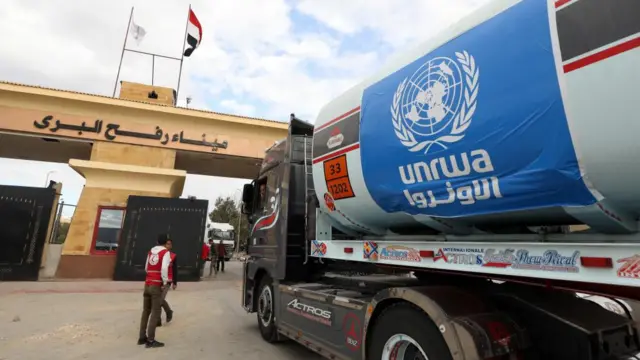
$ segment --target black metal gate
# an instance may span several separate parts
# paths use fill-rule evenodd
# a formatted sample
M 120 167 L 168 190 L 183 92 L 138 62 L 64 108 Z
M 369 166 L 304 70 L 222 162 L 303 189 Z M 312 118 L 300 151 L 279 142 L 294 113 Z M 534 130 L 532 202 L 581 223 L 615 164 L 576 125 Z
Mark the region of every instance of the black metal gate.
M 51 213 L 55 196 L 55 188 L 37 188 L 0 185 L 0 281 L 37 281 L 39 272 Z
M 143 281 L 145 277 L 144 267 L 148 251 L 157 244 L 159 234 L 168 234 L 173 241 L 173 250 L 177 256 L 179 281 L 199 281 L 200 266 L 199 259 L 204 237 L 207 216 L 208 200 L 198 200 L 134 196 L 129 196 L 122 234 L 119 242 L 114 276 L 114 280 L 123 281 Z

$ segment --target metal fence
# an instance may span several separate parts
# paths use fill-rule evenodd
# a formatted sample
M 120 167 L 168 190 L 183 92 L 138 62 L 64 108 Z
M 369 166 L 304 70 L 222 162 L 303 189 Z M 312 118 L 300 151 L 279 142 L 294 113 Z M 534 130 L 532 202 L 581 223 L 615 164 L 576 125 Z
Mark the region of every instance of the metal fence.
M 67 234 L 73 215 L 67 220 L 63 218 L 63 212 L 69 208 L 73 208 L 75 213 L 76 205 L 72 204 L 68 204 L 61 200 L 57 207 L 57 211 L 56 215 L 50 236 L 48 242 L 52 244 L 61 244 L 65 241 Z

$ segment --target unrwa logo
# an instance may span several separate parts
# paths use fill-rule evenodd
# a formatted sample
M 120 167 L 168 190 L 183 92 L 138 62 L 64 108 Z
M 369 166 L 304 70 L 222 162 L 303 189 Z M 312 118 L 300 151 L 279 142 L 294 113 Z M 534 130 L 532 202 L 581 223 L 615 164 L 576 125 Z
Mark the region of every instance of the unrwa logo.
M 424 151 L 425 155 L 435 144 L 446 150 L 447 145 L 461 140 L 470 125 L 476 109 L 479 84 L 479 71 L 474 58 L 466 51 L 455 53 L 457 62 L 447 57 L 435 57 L 426 62 L 409 77 L 405 78 L 398 86 L 394 95 L 391 107 L 392 121 L 395 133 L 401 143 L 412 152 Z

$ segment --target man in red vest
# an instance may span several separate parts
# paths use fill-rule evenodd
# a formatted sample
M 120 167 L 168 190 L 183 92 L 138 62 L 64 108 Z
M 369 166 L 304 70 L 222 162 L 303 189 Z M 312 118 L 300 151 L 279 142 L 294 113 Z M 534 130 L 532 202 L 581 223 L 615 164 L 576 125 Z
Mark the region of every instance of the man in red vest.
M 202 280 L 204 273 L 204 268 L 206 264 L 206 262 L 209 258 L 210 251 L 210 247 L 205 243 L 203 243 L 202 247 L 202 251 L 200 263 L 201 266 L 200 271 L 200 277 Z
M 168 276 L 169 280 L 167 286 L 165 286 L 163 292 L 162 297 L 163 301 L 161 306 L 164 310 L 166 314 L 166 321 L 167 323 L 171 321 L 173 316 L 173 311 L 170 306 L 166 299 L 168 292 L 171 287 L 174 291 L 177 286 L 177 267 L 176 254 L 172 250 L 172 240 L 168 238 L 165 246 L 170 253 L 170 259 L 171 259 L 169 267 Z M 162 326 L 161 315 L 158 319 L 158 326 Z
M 159 342 L 155 340 L 155 331 L 161 314 L 162 296 L 164 288 L 169 286 L 169 267 L 171 260 L 170 251 L 165 247 L 167 240 L 167 235 L 161 235 L 158 239 L 158 245 L 153 247 L 148 253 L 145 265 L 146 275 L 143 297 L 143 308 L 141 320 L 138 344 L 140 345 L 145 344 L 147 348 L 152 348 L 163 347 L 164 343 Z

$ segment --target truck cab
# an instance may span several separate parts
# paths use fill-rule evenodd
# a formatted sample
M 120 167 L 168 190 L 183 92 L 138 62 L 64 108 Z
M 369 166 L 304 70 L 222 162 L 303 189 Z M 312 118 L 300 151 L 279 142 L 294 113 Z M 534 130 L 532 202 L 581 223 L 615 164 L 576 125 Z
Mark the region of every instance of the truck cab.
M 247 254 L 248 260 L 245 271 L 248 281 L 258 283 L 267 278 L 272 281 L 293 280 L 304 280 L 313 270 L 309 265 L 310 260 L 306 255 L 308 251 L 308 240 L 316 235 L 314 223 L 316 206 L 309 199 L 315 199 L 315 195 L 311 173 L 311 140 L 314 126 L 296 118 L 292 113 L 288 137 L 277 142 L 266 151 L 258 176 L 252 183 L 244 185 L 242 210 L 249 220 L 249 238 L 247 242 Z M 252 292 L 245 295 L 245 306 L 250 309 L 256 306 Z
M 211 222 L 207 224 L 207 229 L 205 238 L 208 243 L 211 239 L 214 244 L 218 244 L 221 240 L 225 248 L 226 254 L 225 261 L 229 261 L 232 255 L 236 248 L 236 233 L 234 227 L 227 223 L 223 223 Z

